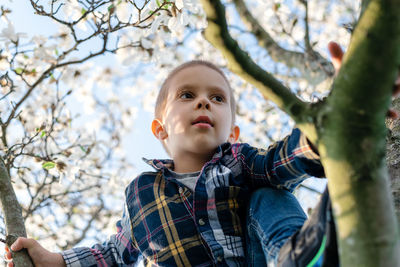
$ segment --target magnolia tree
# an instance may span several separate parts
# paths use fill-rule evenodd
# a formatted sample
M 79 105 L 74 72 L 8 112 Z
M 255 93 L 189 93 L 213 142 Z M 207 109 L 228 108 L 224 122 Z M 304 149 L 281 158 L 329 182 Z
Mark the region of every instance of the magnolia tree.
M 300 100 L 319 103 L 329 94 L 335 71 L 326 54 L 326 45 L 333 39 L 346 48 L 361 11 L 361 2 L 348 0 L 328 1 L 229 1 L 225 3 L 226 16 L 217 12 L 221 7 L 206 8 L 198 1 L 187 0 L 167 1 L 160 0 L 126 1 L 47 0 L 43 1 L 30 1 L 32 17 L 40 17 L 46 21 L 46 28 L 35 36 L 21 31 L 11 17 L 19 12 L 12 1 L 1 5 L 0 62 L 0 123 L 1 127 L 0 144 L 4 165 L 1 169 L 0 191 L 3 207 L 0 217 L 6 221 L 0 229 L 3 236 L 26 234 L 14 222 L 18 216 L 18 210 L 9 195 L 14 189 L 22 209 L 22 218 L 27 226 L 27 235 L 41 240 L 49 248 L 68 249 L 85 239 L 101 240 L 114 230 L 113 225 L 120 215 L 124 188 L 135 171 L 129 158 L 129 152 L 121 145 L 134 124 L 138 109 L 152 110 L 156 93 L 162 80 L 171 68 L 187 60 L 199 58 L 213 61 L 224 69 L 229 61 L 235 72 L 240 69 L 223 41 L 226 36 L 225 28 L 217 26 L 213 37 L 215 48 L 206 41 L 203 34 L 207 26 L 206 13 L 229 29 L 230 34 L 237 42 L 234 55 L 243 55 L 239 48 L 243 49 L 264 70 L 272 74 Z M 242 141 L 261 146 L 282 137 L 295 123 L 276 106 L 286 110 L 276 98 L 269 96 L 275 103 L 265 101 L 261 93 L 264 85 L 253 81 L 253 85 L 228 72 L 238 104 L 238 122 L 242 127 Z M 388 162 L 393 192 L 397 194 L 400 187 L 398 150 L 400 137 L 398 120 L 388 119 Z M 225 61 L 219 49 L 228 57 Z M 245 71 L 242 77 L 249 80 Z

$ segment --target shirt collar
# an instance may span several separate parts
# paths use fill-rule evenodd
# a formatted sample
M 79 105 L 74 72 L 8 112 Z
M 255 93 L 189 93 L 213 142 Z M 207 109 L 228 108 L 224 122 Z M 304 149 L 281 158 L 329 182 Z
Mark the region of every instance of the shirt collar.
M 174 164 L 173 160 L 169 159 L 150 159 L 142 158 L 143 161 L 151 166 L 155 169 L 157 170 L 161 170 L 165 169 L 172 170 L 174 169 Z M 210 161 L 216 162 L 218 160 L 223 157 L 223 155 L 227 153 L 231 148 L 231 144 L 228 142 L 221 144 L 217 149 L 215 153 Z
M 169 159 L 150 159 L 142 158 L 143 161 L 151 166 L 155 169 L 157 170 L 168 169 L 173 170 L 174 166 L 173 160 Z

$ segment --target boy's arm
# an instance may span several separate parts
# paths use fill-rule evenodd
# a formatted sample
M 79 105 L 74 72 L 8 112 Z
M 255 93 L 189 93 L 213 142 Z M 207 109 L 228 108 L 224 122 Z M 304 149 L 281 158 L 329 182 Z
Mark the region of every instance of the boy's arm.
M 67 266 L 85 267 L 86 266 L 133 266 L 139 257 L 139 251 L 134 247 L 131 239 L 130 222 L 126 211 L 125 210 L 122 219 L 117 222 L 117 234 L 111 236 L 107 241 L 102 244 L 96 244 L 90 248 L 86 247 L 80 247 L 65 251 L 61 253 Z
M 26 248 L 35 266 L 39 267 L 44 266 L 60 267 L 69 266 L 85 267 L 88 266 L 127 266 L 134 265 L 139 255 L 139 251 L 133 247 L 130 235 L 130 227 L 129 216 L 127 216 L 125 211 L 121 220 L 117 222 L 118 233 L 111 236 L 108 241 L 102 244 L 103 245 L 98 244 L 90 248 L 85 247 L 68 250 L 61 253 L 53 253 L 45 249 L 34 239 L 22 238 L 18 238 L 10 248 L 14 251 L 18 251 L 24 248 Z M 6 258 L 11 260 L 11 253 L 7 250 Z M 8 265 L 9 267 L 13 266 L 12 261 Z
M 290 135 L 286 137 L 281 141 L 277 142 L 270 146 L 267 150 L 255 148 L 244 144 L 238 152 L 238 156 L 240 157 L 246 172 L 250 175 L 252 185 L 258 187 L 268 185 L 280 188 L 284 188 L 293 191 L 297 185 L 310 176 L 320 177 L 324 177 L 324 170 L 319 160 L 319 156 L 316 150 L 312 147 L 304 134 L 298 129 L 294 129 Z

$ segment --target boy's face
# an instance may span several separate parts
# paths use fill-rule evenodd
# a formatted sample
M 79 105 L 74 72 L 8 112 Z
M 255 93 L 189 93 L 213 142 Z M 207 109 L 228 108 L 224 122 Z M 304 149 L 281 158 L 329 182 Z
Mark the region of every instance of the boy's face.
M 159 140 L 164 141 L 172 159 L 186 154 L 184 153 L 193 153 L 205 156 L 212 156 L 218 146 L 223 143 L 228 141 L 232 143 L 237 141 L 239 134 L 239 128 L 232 123 L 232 114 L 230 102 L 230 91 L 229 86 L 223 77 L 216 71 L 204 65 L 195 65 L 183 69 L 174 75 L 170 81 L 168 88 L 168 94 L 164 111 L 161 120 L 154 120 L 152 126 L 152 130 L 154 134 Z

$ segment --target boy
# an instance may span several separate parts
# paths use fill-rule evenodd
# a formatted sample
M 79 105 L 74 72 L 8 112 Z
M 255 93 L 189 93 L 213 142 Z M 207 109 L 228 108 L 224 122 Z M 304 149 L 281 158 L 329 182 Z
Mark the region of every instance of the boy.
M 323 176 L 323 169 L 318 160 L 318 154 L 313 151 L 304 135 L 296 128 L 290 136 L 264 150 L 254 148 L 246 144 L 237 144 L 240 130 L 235 124 L 235 102 L 231 88 L 223 72 L 211 63 L 202 61 L 191 61 L 180 66 L 171 72 L 161 88 L 156 104 L 155 117 L 151 127 L 154 136 L 161 141 L 172 160 L 152 160 L 147 162 L 157 171 L 144 173 L 132 181 L 126 190 L 126 207 L 122 218 L 117 224 L 119 232 L 103 244 L 88 248 L 78 248 L 58 254 L 47 251 L 34 240 L 21 238 L 12 245 L 12 251 L 26 247 L 36 266 L 133 266 L 139 257 L 143 257 L 145 266 L 242 266 L 246 265 L 257 266 L 273 265 L 277 263 L 280 249 L 285 243 L 292 244 L 303 231 L 296 232 L 303 226 L 306 217 L 297 201 L 290 193 L 301 181 L 310 176 Z M 283 264 L 292 257 L 290 248 L 288 253 L 280 255 Z M 246 212 L 246 207 L 251 194 L 250 205 Z M 326 196 L 322 209 L 327 207 Z M 286 241 L 296 233 L 291 242 Z M 317 240 L 317 249 L 322 240 Z

